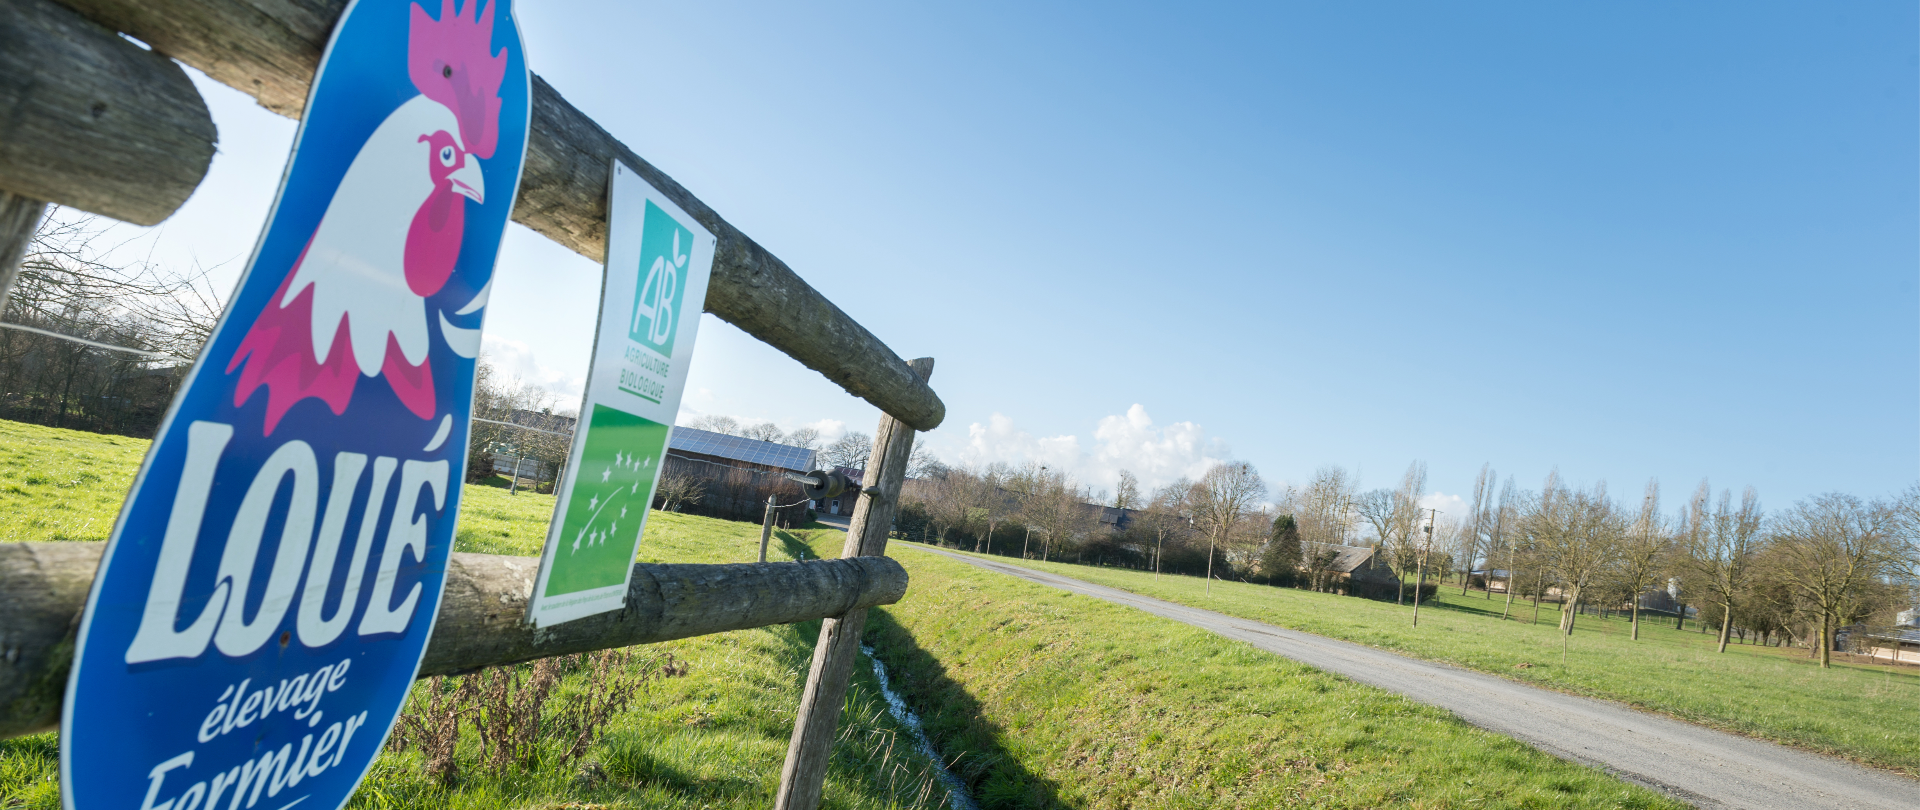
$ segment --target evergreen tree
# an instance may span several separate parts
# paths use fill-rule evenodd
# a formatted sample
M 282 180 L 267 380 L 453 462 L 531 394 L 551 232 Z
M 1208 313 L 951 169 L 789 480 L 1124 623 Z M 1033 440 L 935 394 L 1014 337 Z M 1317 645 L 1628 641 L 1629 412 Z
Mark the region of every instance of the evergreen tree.
M 1294 517 L 1290 514 L 1282 514 L 1274 520 L 1270 538 L 1261 556 L 1260 566 L 1269 583 L 1278 586 L 1290 586 L 1295 584 L 1302 559 L 1302 546 L 1299 531 Z

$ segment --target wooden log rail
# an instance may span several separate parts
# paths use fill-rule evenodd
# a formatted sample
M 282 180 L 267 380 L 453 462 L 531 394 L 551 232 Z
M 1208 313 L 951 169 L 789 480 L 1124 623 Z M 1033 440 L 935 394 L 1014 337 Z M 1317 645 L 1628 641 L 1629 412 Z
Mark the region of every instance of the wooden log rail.
M 785 264 L 672 179 L 606 132 L 536 75 L 533 80 L 532 132 L 513 219 L 592 260 L 604 258 L 610 161 L 619 157 L 717 236 L 716 255 L 705 309 L 787 354 L 917 430 L 931 430 L 944 420 L 944 404 L 895 352 L 806 283 Z M 326 42 L 347 0 L 58 0 L 93 23 L 127 35 L 258 99 L 267 108 L 292 118 L 300 115 Z M 25 65 L 23 82 L 65 80 L 69 67 L 64 64 Z M 0 190 L 36 200 L 51 199 L 14 186 L 8 167 L 0 163 Z M 110 211 L 75 203 L 75 207 L 119 217 Z M 54 0 L 0 0 L 5 3 L 49 3 Z M 68 189 L 70 199 L 92 192 L 88 189 Z
M 513 219 L 596 262 L 605 256 L 610 165 L 616 159 L 631 167 L 718 237 L 706 308 L 883 410 L 867 487 L 858 503 L 843 560 L 801 563 L 730 565 L 637 565 L 624 610 L 536 631 L 521 621 L 538 564 L 529 559 L 473 554 L 452 555 L 445 598 L 419 674 L 429 676 L 548 656 L 825 617 L 776 801 L 781 810 L 812 810 L 819 805 L 827 760 L 867 607 L 898 602 L 908 583 L 904 569 L 882 555 L 915 431 L 932 430 L 944 420 L 944 405 L 927 384 L 931 359 L 908 363 L 693 194 L 614 138 L 537 76 L 532 78 L 531 133 Z M 348 0 L 0 0 L 0 309 L 31 228 L 48 201 L 144 225 L 169 217 L 205 176 L 216 136 L 204 103 L 173 59 L 194 67 L 286 116 L 301 116 L 320 56 Z M 0 543 L 0 739 L 51 729 L 59 717 L 78 621 L 103 545 Z
M 422 678 L 561 654 L 659 642 L 733 630 L 839 616 L 900 600 L 907 589 L 908 576 L 897 562 L 881 557 L 761 564 L 636 564 L 625 609 L 538 630 L 522 622 L 538 559 L 457 552 L 451 558 L 442 606 L 419 673 Z M 52 730 L 58 723 L 79 619 L 104 543 L 0 543 L 0 739 Z
M 206 105 L 183 69 L 166 57 L 141 48 L 53 0 L 0 0 L 0 190 L 29 200 L 66 205 L 141 225 L 157 225 L 185 202 L 204 177 L 215 150 L 216 129 Z

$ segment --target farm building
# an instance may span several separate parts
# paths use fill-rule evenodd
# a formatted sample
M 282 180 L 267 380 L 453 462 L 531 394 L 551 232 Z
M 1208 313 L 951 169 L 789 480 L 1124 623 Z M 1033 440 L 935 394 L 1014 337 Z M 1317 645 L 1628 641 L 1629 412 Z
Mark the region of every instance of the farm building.
M 1493 593 L 1505 593 L 1508 589 L 1509 583 L 1512 577 L 1511 572 L 1505 569 L 1484 569 L 1471 571 L 1470 576 L 1474 582 Z
M 1861 646 L 1865 654 L 1877 661 L 1884 661 L 1888 663 L 1920 664 L 1920 629 L 1907 626 L 1863 631 L 1865 641 Z
M 1373 548 L 1305 542 L 1302 545 L 1303 573 L 1320 588 L 1350 595 L 1368 595 L 1382 589 L 1393 589 L 1398 581 L 1385 561 L 1381 560 Z
M 807 448 L 740 437 L 677 425 L 672 433 L 662 471 L 657 505 L 686 512 L 738 520 L 761 520 L 768 496 L 773 494 L 777 505 L 790 505 L 778 511 L 776 522 L 794 527 L 805 523 L 809 503 L 802 498 L 799 484 L 785 477 L 786 473 L 810 472 L 816 453 Z M 842 496 L 850 512 L 851 493 Z
M 483 439 L 482 445 L 490 454 L 493 473 L 518 478 L 523 486 L 536 486 L 548 492 L 570 448 L 571 438 L 577 419 L 572 416 L 542 411 L 515 409 L 506 413 L 497 423 L 476 421 L 475 433 Z

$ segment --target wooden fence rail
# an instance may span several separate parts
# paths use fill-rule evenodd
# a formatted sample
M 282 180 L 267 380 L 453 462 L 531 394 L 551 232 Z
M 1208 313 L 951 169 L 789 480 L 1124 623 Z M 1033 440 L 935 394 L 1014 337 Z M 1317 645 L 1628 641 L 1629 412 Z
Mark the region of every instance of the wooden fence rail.
M 0 0 L 0 188 L 30 199 L 70 206 L 142 225 L 158 224 L 179 207 L 202 181 L 215 151 L 216 129 L 206 105 L 184 70 L 170 59 L 141 48 L 53 0 Z
M 549 656 L 825 618 L 776 802 L 782 810 L 817 808 L 833 733 L 867 608 L 899 601 L 908 585 L 905 570 L 882 554 L 916 430 L 931 430 L 944 420 L 944 405 L 925 382 L 933 361 L 907 362 L 690 192 L 633 152 L 534 75 L 531 132 L 513 219 L 595 261 L 604 258 L 609 174 L 616 159 L 631 167 L 718 238 L 705 309 L 780 350 L 885 412 L 843 560 L 745 565 L 636 565 L 624 610 L 537 630 L 522 622 L 538 561 L 458 552 L 450 560 L 444 601 L 419 674 L 429 676 Z M 216 136 L 204 103 L 174 59 L 255 97 L 264 107 L 294 118 L 301 114 L 323 49 L 348 0 L 0 0 L 0 311 L 21 252 L 48 201 L 140 224 L 162 221 L 181 205 L 205 175 Z M 0 544 L 0 739 L 50 729 L 58 722 L 81 611 L 104 546 L 92 544 Z
M 917 430 L 931 430 L 945 418 L 944 404 L 897 354 L 796 275 L 786 264 L 752 240 L 674 180 L 623 145 L 536 75 L 533 80 L 532 131 L 513 219 L 590 259 L 603 259 L 606 238 L 607 192 L 611 160 L 620 158 L 717 236 L 716 253 L 705 309 L 780 350 Z M 273 111 L 296 118 L 302 111 L 319 58 L 347 0 L 59 0 L 95 23 L 125 34 L 252 96 Z M 39 200 L 31 189 L 17 188 L 0 169 L 0 190 Z M 39 65 L 47 81 L 63 80 L 65 65 Z M 50 0 L 5 0 L 44 3 Z
M 420 670 L 420 677 L 455 673 L 542 657 L 671 640 L 733 630 L 825 618 L 899 601 L 907 589 L 908 576 L 896 561 L 881 557 L 764 564 L 636 564 L 625 609 L 538 630 L 521 622 L 539 561 L 533 558 L 455 552 L 451 558 L 444 600 Z M 75 628 L 105 543 L 5 543 L 0 545 L 0 739 L 55 729 L 73 653 Z

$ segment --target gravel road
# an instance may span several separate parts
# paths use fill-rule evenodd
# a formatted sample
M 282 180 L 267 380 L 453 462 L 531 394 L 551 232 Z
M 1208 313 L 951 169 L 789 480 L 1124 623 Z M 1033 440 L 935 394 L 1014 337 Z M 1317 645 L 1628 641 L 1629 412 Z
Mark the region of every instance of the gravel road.
M 1017 566 L 903 543 L 894 546 L 939 554 L 978 567 L 1130 607 L 1187 624 L 1450 711 L 1472 725 L 1512 737 L 1561 758 L 1591 766 L 1705 808 L 1907 810 L 1920 807 L 1920 782 L 1831 758 L 1638 711 L 1620 704 L 1562 694 L 1459 668 L 1169 602 Z

